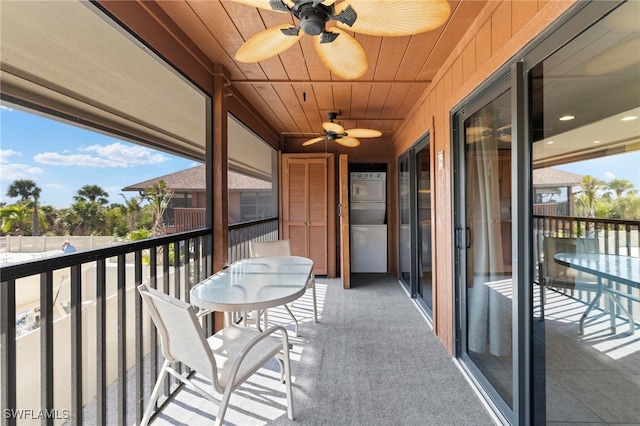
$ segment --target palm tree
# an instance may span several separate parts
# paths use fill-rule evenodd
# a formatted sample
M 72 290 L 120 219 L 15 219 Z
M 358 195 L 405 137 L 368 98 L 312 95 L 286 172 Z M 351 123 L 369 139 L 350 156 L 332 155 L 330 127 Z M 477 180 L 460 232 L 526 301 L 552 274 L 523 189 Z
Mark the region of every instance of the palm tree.
M 96 203 L 102 206 L 108 205 L 108 198 L 109 194 L 105 191 L 98 185 L 86 185 L 77 191 L 77 195 L 73 197 L 75 201 L 83 201 L 91 203 Z
M 78 200 L 69 208 L 73 213 L 73 218 L 79 219 L 79 221 L 76 225 L 75 229 L 82 235 L 102 235 L 105 230 L 106 221 L 105 208 L 101 205 L 95 202 L 91 202 L 83 200 Z
M 31 180 L 25 179 L 21 179 L 13 182 L 7 189 L 7 196 L 14 198 L 15 197 L 20 197 L 20 202 L 32 208 L 32 236 L 40 236 L 40 225 L 38 209 L 38 203 L 41 191 L 41 189 Z
M 119 194 L 125 199 L 125 205 L 120 205 L 120 208 L 123 214 L 127 216 L 129 221 L 129 232 L 136 230 L 136 215 L 142 210 L 142 206 L 140 205 L 138 197 L 133 197 L 129 199 L 123 194 Z
M 578 200 L 584 209 L 585 216 L 595 218 L 596 207 L 598 199 L 598 192 L 605 186 L 605 182 L 589 175 L 585 175 L 582 180 L 581 184 L 582 190 L 582 194 Z
M 14 233 L 18 235 L 24 235 L 24 231 L 29 227 L 31 216 L 29 207 L 25 202 L 12 205 L 0 208 L 0 229 L 4 235 L 5 234 Z
M 141 192 L 141 197 L 145 200 L 149 202 L 153 210 L 153 223 L 152 234 L 154 237 L 166 235 L 166 229 L 163 216 L 170 203 L 171 199 L 173 195 L 173 191 L 168 188 L 163 180 L 160 180 L 150 188 Z
M 632 195 L 638 192 L 634 190 L 634 184 L 628 180 L 624 179 L 612 179 L 607 185 L 608 189 L 612 190 L 616 194 L 616 198 L 621 198 L 624 193 L 628 191 L 628 194 Z

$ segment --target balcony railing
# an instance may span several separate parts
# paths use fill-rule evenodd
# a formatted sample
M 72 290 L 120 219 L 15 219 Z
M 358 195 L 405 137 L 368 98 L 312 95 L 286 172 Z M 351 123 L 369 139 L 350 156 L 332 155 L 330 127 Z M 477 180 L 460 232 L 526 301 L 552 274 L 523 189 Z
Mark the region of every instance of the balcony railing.
M 640 257 L 640 221 L 562 216 L 533 215 L 533 236 L 535 261 L 534 265 L 539 265 L 543 237 L 551 236 L 556 237 L 580 237 L 597 239 L 599 253 L 624 255 L 635 257 Z M 624 286 L 614 283 L 616 291 L 625 298 L 626 308 L 634 316 L 640 315 L 640 304 L 636 302 L 640 296 L 640 289 Z M 560 291 L 585 302 L 590 302 L 595 295 L 592 291 L 559 290 Z M 599 307 L 606 310 L 605 301 L 601 298 Z
M 0 302 L 0 424 L 12 425 L 21 420 L 45 419 L 45 424 L 61 424 L 69 420 L 73 424 L 131 424 L 141 419 L 148 390 L 156 380 L 161 356 L 158 338 L 147 314 L 143 313 L 141 299 L 136 290 L 137 285 L 143 283 L 188 301 L 191 287 L 213 273 L 212 232 L 209 228 L 157 238 L 9 264 L 1 265 Z M 248 257 L 248 241 L 278 239 L 278 218 L 259 222 L 234 225 L 229 230 L 229 262 Z M 179 385 L 169 379 L 165 387 L 166 402 Z M 215 327 L 213 315 L 204 318 L 205 329 L 212 334 Z

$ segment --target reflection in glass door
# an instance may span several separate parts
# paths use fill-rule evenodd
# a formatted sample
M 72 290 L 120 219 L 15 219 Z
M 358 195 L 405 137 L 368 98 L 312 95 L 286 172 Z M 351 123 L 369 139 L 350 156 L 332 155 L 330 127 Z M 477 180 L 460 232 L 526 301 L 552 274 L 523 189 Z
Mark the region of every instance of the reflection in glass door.
M 412 252 L 411 245 L 410 216 L 410 201 L 409 156 L 410 155 L 406 154 L 400 158 L 398 167 L 399 173 L 398 183 L 399 205 L 399 241 L 400 281 L 406 286 L 408 291 L 413 295 L 411 291 L 411 271 L 412 265 L 411 256 Z
M 577 20 L 576 28 L 587 27 L 570 40 L 558 35 L 549 46 L 560 46 L 542 55 L 541 62 L 533 63 L 529 73 L 532 140 L 530 166 L 532 170 L 532 264 L 537 266 L 532 281 L 536 282 L 532 308 L 534 377 L 539 378 L 534 387 L 536 424 L 640 424 L 640 287 L 619 278 L 626 270 L 614 268 L 640 256 L 640 94 L 640 1 L 629 1 L 624 3 L 594 2 L 589 4 L 588 15 Z M 574 265 L 556 262 L 554 258 L 560 253 L 570 256 L 576 254 L 590 259 L 606 256 L 613 260 L 607 279 L 577 270 Z
M 458 260 L 457 280 L 461 299 L 461 338 L 460 357 L 464 364 L 485 388 L 489 389 L 501 410 L 507 414 L 513 408 L 513 360 L 512 327 L 513 293 L 511 247 L 511 107 L 510 90 L 505 88 L 507 81 L 476 103 L 471 113 L 459 115 L 459 125 L 465 133 L 458 150 L 457 196 L 456 217 Z
M 422 143 L 417 147 L 415 156 L 417 187 L 417 223 L 418 227 L 417 232 L 418 239 L 417 243 L 418 275 L 416 278 L 417 284 L 417 295 L 424 302 L 430 315 L 432 311 L 432 271 L 431 210 L 430 159 L 430 144 L 426 143 Z

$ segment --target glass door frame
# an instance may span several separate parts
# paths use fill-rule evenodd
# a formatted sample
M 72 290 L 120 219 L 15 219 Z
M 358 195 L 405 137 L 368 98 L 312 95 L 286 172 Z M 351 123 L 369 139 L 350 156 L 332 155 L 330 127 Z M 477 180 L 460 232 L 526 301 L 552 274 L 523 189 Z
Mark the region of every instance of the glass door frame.
M 538 381 L 541 372 L 536 372 L 533 357 L 533 282 L 534 278 L 532 220 L 532 175 L 531 156 L 533 133 L 531 128 L 530 93 L 530 73 L 533 67 L 623 2 L 619 0 L 598 2 L 579 2 L 560 19 L 541 34 L 527 47 L 492 76 L 471 95 L 451 110 L 451 131 L 453 201 L 454 205 L 452 221 L 453 228 L 454 290 L 455 302 L 454 355 L 484 398 L 498 416 L 507 423 L 520 425 L 543 424 L 545 419 L 534 415 L 534 398 L 540 398 L 540 389 L 533 389 L 544 385 L 544 381 Z M 512 151 L 512 196 L 513 310 L 513 409 L 509 408 L 489 382 L 465 355 L 466 347 L 463 327 L 466 322 L 465 299 L 463 278 L 458 271 L 466 271 L 463 247 L 467 245 L 466 234 L 459 226 L 466 216 L 465 204 L 460 202 L 466 177 L 460 159 L 465 149 L 464 120 L 507 89 L 511 89 Z
M 410 294 L 411 298 L 416 299 L 420 307 L 425 313 L 430 320 L 432 320 L 432 308 L 427 307 L 418 295 L 419 265 L 419 258 L 420 254 L 418 245 L 419 243 L 418 232 L 420 232 L 418 221 L 418 177 L 417 153 L 426 147 L 430 147 L 430 135 L 427 133 L 407 151 L 398 157 L 398 164 L 407 160 L 408 166 L 409 195 L 408 197 L 410 245 L 410 267 L 409 282 L 405 281 L 400 273 L 400 280 Z M 401 242 L 399 238 L 399 253 L 402 253 Z M 399 215 L 401 215 L 400 209 L 402 204 L 399 201 L 398 205 Z M 403 225 L 399 219 L 399 226 Z M 401 228 L 398 235 L 402 235 Z M 403 259 L 399 259 L 399 263 L 403 262 Z M 398 188 L 398 194 L 400 194 L 400 188 Z M 398 185 L 401 183 L 399 178 Z
M 494 412 L 503 417 L 506 422 L 513 424 L 527 424 L 529 401 L 528 395 L 529 369 L 527 364 L 529 349 L 528 329 L 526 295 L 530 290 L 527 286 L 522 289 L 520 283 L 526 282 L 522 279 L 525 272 L 519 259 L 526 259 L 522 250 L 527 250 L 522 241 L 528 239 L 517 232 L 523 227 L 523 218 L 530 210 L 526 210 L 527 194 L 517 192 L 528 186 L 529 179 L 522 175 L 522 155 L 527 149 L 518 148 L 518 141 L 524 140 L 522 137 L 524 114 L 518 105 L 523 105 L 523 76 L 520 62 L 509 67 L 505 67 L 494 77 L 489 79 L 487 85 L 481 88 L 477 96 L 469 99 L 452 112 L 452 146 L 453 196 L 454 204 L 453 213 L 454 247 L 454 287 L 456 304 L 455 345 L 455 356 L 485 399 L 492 407 Z M 466 178 L 466 140 L 464 128 L 464 121 L 509 90 L 510 92 L 512 131 L 511 170 L 512 230 L 511 234 L 512 252 L 512 342 L 513 346 L 512 379 L 513 409 L 508 405 L 468 354 L 467 341 L 467 312 L 466 273 L 467 267 L 466 252 L 470 237 L 466 230 L 467 208 L 465 198 Z

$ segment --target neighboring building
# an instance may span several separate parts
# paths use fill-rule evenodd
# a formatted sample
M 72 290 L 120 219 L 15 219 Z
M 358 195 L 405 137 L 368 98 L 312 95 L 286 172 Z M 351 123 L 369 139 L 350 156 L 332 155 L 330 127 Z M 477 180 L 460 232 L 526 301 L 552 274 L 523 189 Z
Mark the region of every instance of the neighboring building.
M 534 191 L 534 198 L 533 211 L 534 215 L 560 216 L 573 216 L 575 203 L 573 188 L 580 185 L 583 176 L 552 168 L 543 168 L 541 169 L 534 169 L 532 178 Z
M 203 224 L 206 205 L 206 165 L 201 165 L 138 183 L 122 188 L 122 191 L 141 191 L 150 188 L 162 179 L 174 193 L 170 205 L 165 214 L 165 222 L 169 233 L 197 228 L 199 224 Z M 229 224 L 261 219 L 275 216 L 276 212 L 272 200 L 272 186 L 270 182 L 230 170 L 228 174 L 228 182 Z

